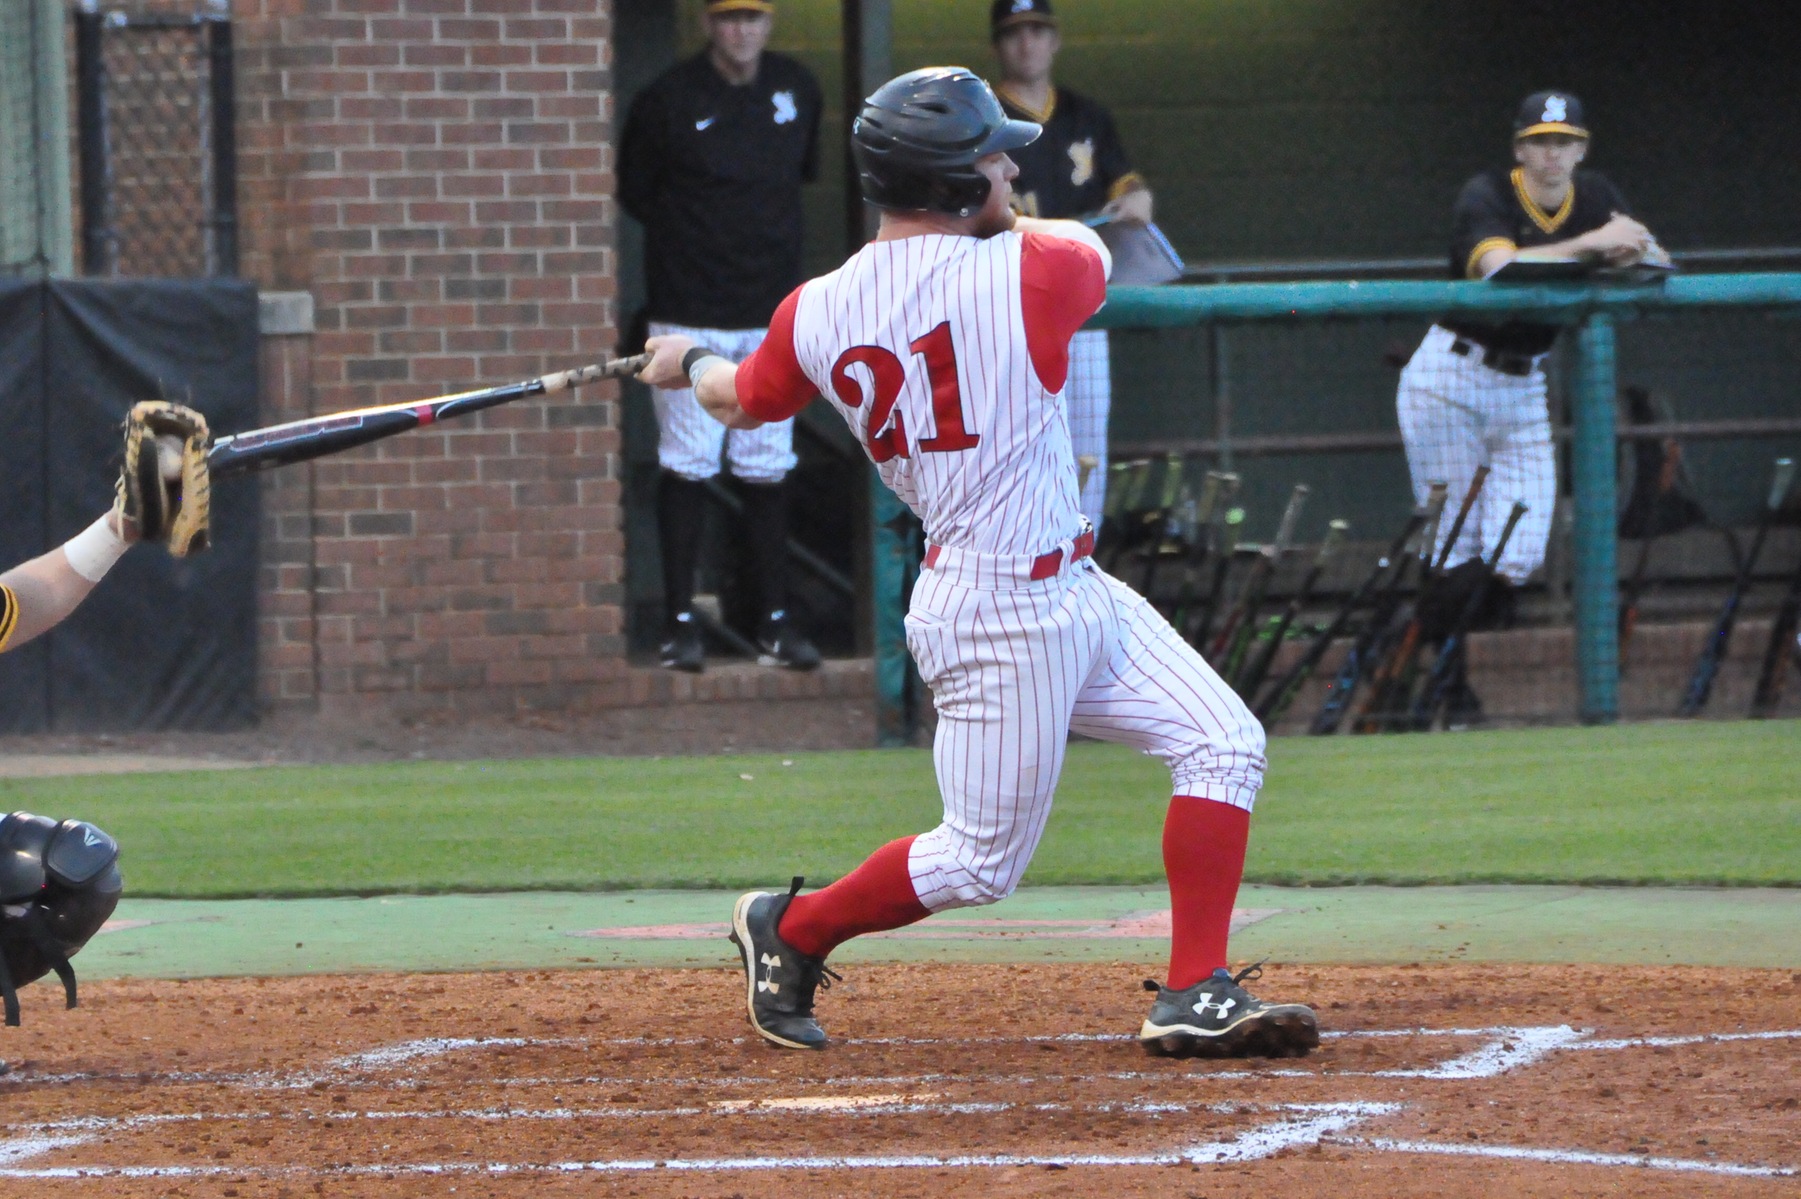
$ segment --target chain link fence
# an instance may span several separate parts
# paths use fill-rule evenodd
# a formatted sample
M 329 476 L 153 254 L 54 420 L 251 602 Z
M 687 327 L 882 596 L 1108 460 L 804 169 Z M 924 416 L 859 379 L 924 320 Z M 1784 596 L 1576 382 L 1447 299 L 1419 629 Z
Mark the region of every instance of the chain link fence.
M 86 0 L 75 12 L 81 262 L 85 274 L 110 277 L 183 277 L 235 275 L 238 261 L 232 39 L 228 6 L 221 0 L 104 5 Z

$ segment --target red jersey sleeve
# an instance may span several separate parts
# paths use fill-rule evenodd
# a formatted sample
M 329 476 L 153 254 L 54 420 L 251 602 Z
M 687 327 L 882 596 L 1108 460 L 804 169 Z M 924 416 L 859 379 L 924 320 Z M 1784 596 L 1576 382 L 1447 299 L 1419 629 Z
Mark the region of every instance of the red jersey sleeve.
M 1069 338 L 1104 304 L 1106 289 L 1105 270 L 1100 256 L 1092 247 L 1064 238 L 1040 233 L 1022 234 L 1021 265 L 1022 306 L 1029 353 L 1040 382 L 1050 391 L 1060 391 L 1067 380 Z
M 795 416 L 811 402 L 818 391 L 799 365 L 794 342 L 794 325 L 801 289 L 796 287 L 775 310 L 765 337 L 757 350 L 739 364 L 736 376 L 736 389 L 739 406 L 748 414 L 759 421 L 776 422 Z

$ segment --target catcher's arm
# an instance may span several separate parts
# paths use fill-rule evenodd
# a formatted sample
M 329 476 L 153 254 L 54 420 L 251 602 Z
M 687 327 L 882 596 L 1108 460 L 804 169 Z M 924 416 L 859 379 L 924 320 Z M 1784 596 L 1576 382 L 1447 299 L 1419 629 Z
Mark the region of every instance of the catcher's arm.
M 103 576 L 138 537 L 136 527 L 111 510 L 70 541 L 38 557 L 0 574 L 0 652 L 23 645 L 63 621 L 81 604 Z

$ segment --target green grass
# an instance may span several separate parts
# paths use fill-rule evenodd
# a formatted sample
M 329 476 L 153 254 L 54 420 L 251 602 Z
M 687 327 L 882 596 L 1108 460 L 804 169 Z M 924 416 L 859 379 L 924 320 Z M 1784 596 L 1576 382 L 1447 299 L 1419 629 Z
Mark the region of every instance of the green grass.
M 800 870 L 817 884 L 848 871 L 876 844 L 935 824 L 939 808 L 927 752 L 868 751 L 772 756 L 396 764 L 0 781 L 0 803 L 11 808 L 90 819 L 121 839 L 129 894 L 177 897 L 284 896 L 391 892 L 766 886 Z M 1793 721 L 1278 741 L 1253 828 L 1248 880 L 1283 884 L 1538 882 L 1801 885 L 1801 726 Z M 1112 746 L 1072 746 L 1049 831 L 1026 879 L 1029 885 L 1160 881 L 1159 836 L 1168 778 L 1158 763 Z

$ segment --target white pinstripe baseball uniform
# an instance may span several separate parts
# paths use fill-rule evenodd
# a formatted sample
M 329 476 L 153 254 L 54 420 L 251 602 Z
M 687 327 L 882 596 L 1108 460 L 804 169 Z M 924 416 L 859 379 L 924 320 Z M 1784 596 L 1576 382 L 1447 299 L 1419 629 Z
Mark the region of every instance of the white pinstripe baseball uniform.
M 793 418 L 746 430 L 729 430 L 701 408 L 691 389 L 652 389 L 659 429 L 658 456 L 660 467 L 692 481 L 703 481 L 720 474 L 722 458 L 735 478 L 754 483 L 779 483 L 798 463 L 792 447 Z M 760 329 L 729 330 L 703 329 L 653 321 L 648 326 L 649 336 L 682 335 L 708 346 L 730 361 L 742 361 L 760 345 L 767 331 Z
M 739 404 L 759 420 L 789 416 L 817 391 L 828 398 L 861 440 L 884 481 L 920 516 L 929 545 L 907 619 L 908 645 L 933 692 L 940 719 L 933 753 L 944 804 L 943 823 L 912 842 L 907 866 L 920 902 L 930 911 L 993 902 L 1015 888 L 1044 830 L 1070 730 L 1136 746 L 1170 765 L 1175 792 L 1251 809 L 1265 769 L 1263 730 L 1239 699 L 1143 599 L 1099 569 L 1088 554 L 1093 538 L 1078 508 L 1076 468 L 1064 400 L 1070 336 L 1105 298 L 1102 259 L 1086 245 L 1037 232 L 988 237 L 928 235 L 873 242 L 832 273 L 803 285 L 777 309 L 767 341 L 736 375 Z

